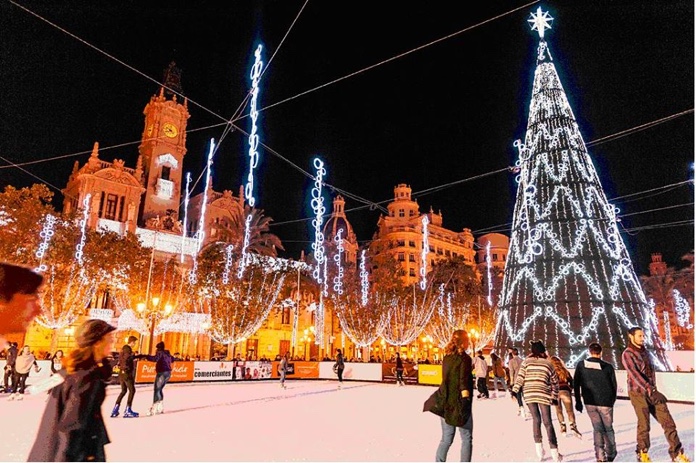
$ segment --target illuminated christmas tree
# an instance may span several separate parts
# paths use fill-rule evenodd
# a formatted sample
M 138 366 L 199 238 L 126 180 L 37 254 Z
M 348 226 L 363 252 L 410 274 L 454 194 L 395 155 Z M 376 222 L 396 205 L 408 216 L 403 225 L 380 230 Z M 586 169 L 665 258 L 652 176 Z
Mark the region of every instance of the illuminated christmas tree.
M 555 68 L 544 34 L 553 19 L 539 7 L 528 21 L 540 37 L 525 143 L 514 142 L 519 151 L 516 199 L 509 252 L 500 299 L 495 341 L 496 352 L 505 352 L 506 347 L 521 346 L 521 354 L 528 352 L 530 340 L 542 339 L 550 355 L 559 355 L 570 368 L 585 356 L 589 342 L 598 341 L 604 348 L 603 358 L 621 369 L 621 354 L 627 342 L 626 330 L 633 326 L 642 326 L 646 335 L 646 344 L 658 369 L 669 369 L 651 307 L 647 301 L 617 227 L 617 209 L 608 202 Z

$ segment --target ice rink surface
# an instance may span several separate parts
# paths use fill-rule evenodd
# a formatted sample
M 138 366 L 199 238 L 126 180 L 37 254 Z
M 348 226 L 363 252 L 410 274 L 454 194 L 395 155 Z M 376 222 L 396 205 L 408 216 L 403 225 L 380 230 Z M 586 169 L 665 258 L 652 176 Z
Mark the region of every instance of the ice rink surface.
M 152 402 L 152 385 L 138 386 L 132 409 L 142 414 L 138 419 L 108 418 L 120 388 L 110 386 L 102 409 L 112 443 L 105 447 L 108 461 L 381 461 L 433 461 L 441 433 L 439 417 L 421 411 L 423 403 L 435 388 L 431 386 L 397 386 L 393 384 L 346 382 L 339 391 L 336 381 L 312 380 L 287 381 L 287 389 L 281 389 L 277 381 L 189 384 L 169 383 L 164 390 L 164 414 L 150 417 L 144 416 Z M 506 394 L 496 399 L 475 400 L 473 461 L 536 461 L 530 421 L 518 416 L 516 403 Z M 46 394 L 27 396 L 21 401 L 8 401 L 5 394 L 0 395 L 0 461 L 25 461 L 34 439 L 46 400 Z M 619 453 L 616 461 L 635 461 L 636 418 L 629 401 L 620 399 L 615 406 L 614 425 Z M 586 412 L 576 418 L 584 439 L 559 436 L 559 449 L 565 461 L 594 461 L 591 425 Z M 677 424 L 679 435 L 690 458 L 694 457 L 694 405 L 670 403 L 669 408 Z M 653 419 L 651 430 L 652 446 L 649 453 L 654 461 L 670 461 L 662 428 Z M 448 461 L 458 461 L 460 445 L 457 435 L 448 455 Z M 554 428 L 559 432 L 554 412 Z

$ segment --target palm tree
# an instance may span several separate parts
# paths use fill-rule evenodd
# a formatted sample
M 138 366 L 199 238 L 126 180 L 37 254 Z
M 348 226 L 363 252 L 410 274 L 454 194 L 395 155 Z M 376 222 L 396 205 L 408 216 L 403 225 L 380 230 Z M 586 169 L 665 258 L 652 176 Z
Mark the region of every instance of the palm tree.
M 280 238 L 269 232 L 272 218 L 264 216 L 264 210 L 244 205 L 244 214 L 234 213 L 226 220 L 219 223 L 219 231 L 221 240 L 234 245 L 235 252 L 241 250 L 244 243 L 247 217 L 250 217 L 250 229 L 249 241 L 247 247 L 247 252 L 264 256 L 277 257 L 278 250 L 284 250 Z

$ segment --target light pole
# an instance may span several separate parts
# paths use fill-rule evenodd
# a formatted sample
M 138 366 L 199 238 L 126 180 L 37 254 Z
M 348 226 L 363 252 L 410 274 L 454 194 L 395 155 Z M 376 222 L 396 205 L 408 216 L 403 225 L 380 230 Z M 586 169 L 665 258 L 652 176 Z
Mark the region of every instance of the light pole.
M 137 311 L 144 317 L 149 317 L 149 330 L 148 353 L 152 355 L 152 346 L 154 335 L 155 320 L 160 318 L 162 314 L 158 308 L 160 300 L 160 297 L 153 297 L 150 299 L 146 299 L 147 302 L 142 302 L 137 304 Z M 163 311 L 163 315 L 167 316 L 171 314 L 173 308 L 170 304 L 166 304 Z

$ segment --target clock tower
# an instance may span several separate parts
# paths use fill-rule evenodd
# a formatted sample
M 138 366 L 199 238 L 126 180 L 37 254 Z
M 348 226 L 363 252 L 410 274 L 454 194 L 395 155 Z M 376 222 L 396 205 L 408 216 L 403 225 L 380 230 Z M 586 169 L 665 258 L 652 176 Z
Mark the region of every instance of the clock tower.
M 169 87 L 166 79 L 157 96 L 153 96 L 144 109 L 145 123 L 139 153 L 142 158 L 145 193 L 144 199 L 141 203 L 141 226 L 150 223 L 162 223 L 167 216 L 171 216 L 174 221 L 178 220 L 181 199 L 183 158 L 186 153 L 186 131 L 187 121 L 190 116 L 187 105 L 187 99 L 183 98 L 183 104 L 178 102 L 176 93 L 169 96 L 165 94 L 165 86 Z

